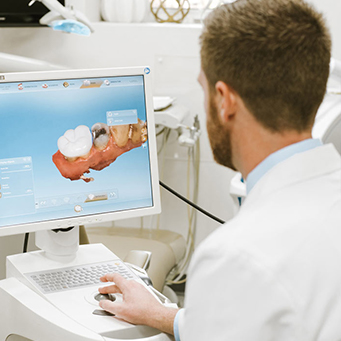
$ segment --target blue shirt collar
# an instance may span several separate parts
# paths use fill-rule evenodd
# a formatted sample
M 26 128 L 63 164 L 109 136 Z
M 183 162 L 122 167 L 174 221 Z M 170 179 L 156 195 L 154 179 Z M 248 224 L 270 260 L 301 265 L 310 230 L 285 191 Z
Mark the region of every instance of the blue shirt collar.
M 273 153 L 266 158 L 250 172 L 247 177 L 246 186 L 247 195 L 255 185 L 260 179 L 266 173 L 277 164 L 296 154 L 315 148 L 322 145 L 322 142 L 318 139 L 312 139 L 310 138 L 288 146 L 281 149 Z

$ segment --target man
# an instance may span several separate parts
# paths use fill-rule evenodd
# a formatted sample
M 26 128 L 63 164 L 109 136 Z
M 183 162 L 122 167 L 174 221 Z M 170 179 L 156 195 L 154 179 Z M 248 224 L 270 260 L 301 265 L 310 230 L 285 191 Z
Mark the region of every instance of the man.
M 124 303 L 101 302 L 103 308 L 132 323 L 149 325 L 169 333 L 175 332 L 176 339 L 186 340 L 281 341 L 341 340 L 341 157 L 332 145 L 322 145 L 320 141 L 311 138 L 311 132 L 317 110 L 324 96 L 329 70 L 331 41 L 321 15 L 301 0 L 241 0 L 217 9 L 207 18 L 201 38 L 201 52 L 202 70 L 198 79 L 204 90 L 208 132 L 213 153 L 217 162 L 241 172 L 246 181 L 248 194 L 237 216 L 210 235 L 196 250 L 189 269 L 185 300 L 185 309 L 179 311 L 162 306 L 135 282 L 125 280 L 117 275 L 106 275 L 102 281 L 114 281 L 115 285 L 100 290 L 123 293 Z

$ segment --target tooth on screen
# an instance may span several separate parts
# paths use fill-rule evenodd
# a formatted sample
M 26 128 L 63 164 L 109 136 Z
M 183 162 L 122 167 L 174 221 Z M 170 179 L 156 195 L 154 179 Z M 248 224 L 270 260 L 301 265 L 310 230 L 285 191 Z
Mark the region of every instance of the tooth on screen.
M 74 129 L 70 129 L 66 131 L 64 135 L 59 138 L 57 143 L 60 151 L 64 156 L 66 158 L 70 161 L 75 161 L 78 157 L 87 158 L 89 155 L 91 150 L 92 144 L 92 135 L 88 127 L 84 125 L 80 125 Z
M 144 122 L 139 119 L 138 118 L 138 123 L 132 125 L 132 134 L 131 139 L 133 143 L 133 144 L 137 144 L 141 142 L 142 138 L 142 130 L 145 124 Z
M 140 123 L 143 124 L 141 130 L 141 140 L 143 143 L 147 141 L 148 137 L 147 128 L 147 123 L 145 122 Z
M 104 123 L 96 123 L 91 127 L 93 137 L 94 145 L 97 149 L 102 150 L 106 148 L 110 139 L 110 131 L 108 125 Z
M 129 139 L 129 135 L 130 125 L 119 125 L 117 126 L 110 126 L 110 131 L 113 137 L 115 142 L 118 147 L 125 147 Z

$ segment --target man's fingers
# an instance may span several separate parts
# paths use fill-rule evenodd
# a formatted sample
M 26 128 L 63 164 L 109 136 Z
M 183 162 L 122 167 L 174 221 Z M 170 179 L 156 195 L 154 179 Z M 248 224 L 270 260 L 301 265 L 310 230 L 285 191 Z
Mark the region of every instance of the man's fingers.
M 116 286 L 120 289 L 121 292 L 125 290 L 126 289 L 128 280 L 127 280 L 117 273 L 109 273 L 111 274 L 107 274 L 101 277 L 100 280 L 103 282 L 114 282 Z
M 108 300 L 103 300 L 99 302 L 100 307 L 106 311 L 107 311 L 113 314 L 117 317 L 119 317 L 120 314 L 119 314 L 121 306 L 121 303 L 116 302 L 112 302 Z
M 112 279 L 112 275 L 114 274 L 109 273 L 107 274 L 103 275 L 105 276 L 100 277 L 100 281 L 105 282 L 110 282 L 114 281 Z
M 111 286 L 107 286 L 99 288 L 98 291 L 102 294 L 116 293 L 120 293 L 120 294 L 122 293 L 120 289 L 115 285 L 109 285 Z

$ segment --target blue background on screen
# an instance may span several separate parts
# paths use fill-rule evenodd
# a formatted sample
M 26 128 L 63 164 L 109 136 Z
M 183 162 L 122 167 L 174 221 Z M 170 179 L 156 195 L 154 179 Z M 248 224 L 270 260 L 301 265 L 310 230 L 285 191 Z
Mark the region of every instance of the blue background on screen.
M 31 156 L 32 160 L 34 191 L 34 197 L 37 204 L 41 200 L 58 199 L 59 204 L 42 207 L 37 206 L 36 210 L 30 214 L 21 214 L 19 206 L 16 215 L 6 216 L 5 211 L 1 212 L 1 202 L 4 198 L 0 199 L 0 226 L 62 218 L 72 217 L 118 210 L 134 209 L 153 205 L 152 199 L 148 143 L 123 154 L 116 159 L 112 164 L 100 171 L 91 170 L 89 175 L 96 180 L 87 184 L 83 180 L 71 181 L 62 176 L 52 160 L 52 155 L 58 151 L 57 140 L 69 129 L 74 129 L 80 125 L 86 125 L 91 129 L 92 125 L 98 122 L 106 123 L 106 111 L 136 109 L 138 118 L 146 122 L 145 96 L 142 76 L 130 76 L 139 80 L 138 85 L 126 86 L 107 86 L 103 85 L 99 88 L 88 88 L 84 89 L 76 88 L 40 89 L 36 91 L 24 91 L 0 92 L 0 123 L 1 127 L 0 142 L 0 160 Z M 83 210 L 80 214 L 74 211 L 77 196 L 84 199 L 84 195 L 92 193 L 107 193 L 114 189 L 118 195 L 117 199 L 82 204 Z M 59 202 L 62 197 L 72 198 L 69 203 Z

